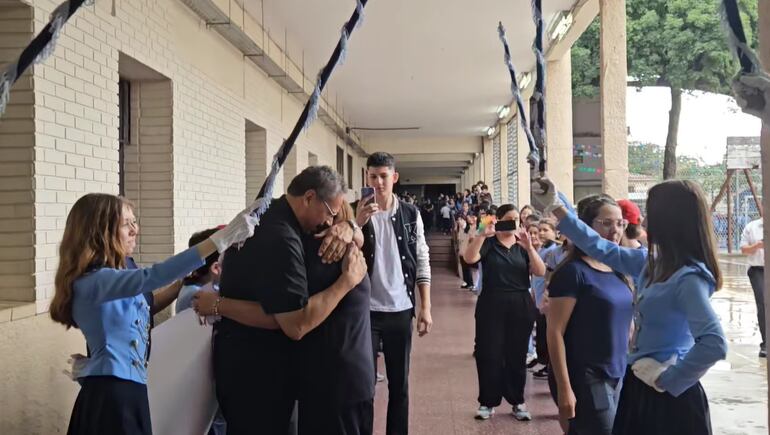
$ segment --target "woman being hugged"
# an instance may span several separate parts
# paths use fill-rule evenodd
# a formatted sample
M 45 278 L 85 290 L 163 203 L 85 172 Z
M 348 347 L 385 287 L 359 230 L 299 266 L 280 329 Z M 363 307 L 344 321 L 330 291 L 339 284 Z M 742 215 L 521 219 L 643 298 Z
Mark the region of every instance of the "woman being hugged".
M 711 434 L 711 425 L 707 398 L 699 380 L 716 362 L 726 357 L 727 345 L 719 320 L 710 303 L 710 296 L 721 287 L 722 277 L 717 261 L 714 233 L 708 206 L 702 188 L 695 182 L 683 180 L 668 180 L 649 189 L 646 207 L 649 251 L 623 247 L 604 239 L 591 228 L 566 210 L 557 194 L 556 187 L 549 179 L 540 179 L 532 188 L 537 201 L 560 219 L 559 230 L 587 255 L 609 266 L 615 271 L 636 277 L 635 328 L 613 431 L 617 435 Z
M 53 320 L 66 326 L 79 328 L 85 336 L 89 357 L 76 358 L 72 375 L 81 385 L 70 420 L 68 434 L 152 434 L 146 385 L 152 312 L 170 303 L 179 291 L 177 285 L 171 297 L 152 297 L 152 291 L 173 283 L 204 264 L 204 259 L 216 251 L 222 252 L 234 243 L 241 242 L 252 235 L 257 219 L 249 213 L 258 206 L 257 202 L 236 216 L 230 224 L 199 244 L 162 262 L 145 269 L 135 268 L 129 256 L 135 245 L 137 227 L 132 208 L 127 201 L 114 195 L 90 193 L 77 200 L 69 213 L 60 247 L 59 263 L 55 281 L 55 294 L 50 307 L 50 314 Z

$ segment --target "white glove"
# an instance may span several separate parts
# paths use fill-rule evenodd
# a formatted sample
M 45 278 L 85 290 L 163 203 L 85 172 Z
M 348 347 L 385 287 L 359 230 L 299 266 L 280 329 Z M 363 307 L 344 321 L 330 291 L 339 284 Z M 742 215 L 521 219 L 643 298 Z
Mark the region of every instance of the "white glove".
M 62 372 L 66 375 L 72 380 L 77 382 L 79 378 L 82 371 L 90 360 L 91 359 L 81 354 L 72 354 L 67 362 L 70 366 L 70 370 L 65 370 Z
M 736 101 L 744 112 L 761 118 L 765 124 L 770 125 L 770 75 L 764 72 L 760 72 L 755 74 L 750 74 L 740 73 L 733 81 L 732 86 L 735 95 Z
M 259 219 L 251 212 L 262 206 L 268 199 L 260 198 L 253 203 L 237 215 L 233 219 L 226 227 L 213 234 L 210 238 L 217 248 L 218 252 L 222 253 L 234 244 L 243 242 L 249 238 L 254 234 L 254 227 L 259 224 Z
M 671 356 L 667 361 L 661 363 L 652 358 L 642 358 L 636 361 L 632 366 L 632 370 L 637 378 L 641 380 L 646 384 L 661 393 L 665 391 L 659 387 L 656 383 L 657 380 L 664 371 L 669 367 L 674 365 L 677 361 L 677 354 Z
M 532 197 L 535 208 L 547 214 L 551 213 L 555 209 L 563 205 L 560 199 L 559 200 L 557 189 L 554 183 L 546 177 L 541 177 L 532 182 L 531 189 Z

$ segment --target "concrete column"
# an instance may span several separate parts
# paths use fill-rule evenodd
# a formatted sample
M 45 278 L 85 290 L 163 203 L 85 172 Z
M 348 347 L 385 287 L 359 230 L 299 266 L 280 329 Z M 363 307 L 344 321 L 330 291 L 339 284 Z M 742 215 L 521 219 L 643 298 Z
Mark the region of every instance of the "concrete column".
M 571 50 L 567 50 L 561 58 L 549 61 L 547 65 L 546 85 L 547 101 L 556 103 L 547 105 L 546 116 L 547 160 L 549 176 L 566 196 L 572 201 L 574 189 L 573 184 L 573 139 L 572 116 Z
M 759 35 L 759 55 L 760 59 L 764 65 L 770 65 L 770 1 L 759 1 L 759 17 L 758 21 Z M 764 124 L 761 133 L 761 148 L 762 174 L 763 180 L 770 180 L 770 125 Z M 770 210 L 770 182 L 763 182 L 762 192 L 763 196 L 763 206 L 765 213 Z M 770 273 L 765 276 L 765 312 L 770 314 L 770 300 L 767 296 L 770 285 Z M 770 240 L 770 226 L 765 225 L 764 233 L 764 237 Z M 768 423 L 770 426 L 770 390 L 768 390 Z M 770 268 L 770 256 L 765 256 L 765 265 L 766 269 Z M 770 327 L 770 316 L 766 316 L 766 325 Z M 770 364 L 767 367 L 767 378 L 770 379 Z M 765 214 L 763 219 L 767 221 L 767 214 Z
M 626 0 L 600 0 L 600 17 L 601 21 L 600 40 L 601 63 L 600 70 L 601 126 L 604 171 L 601 190 L 615 198 L 626 198 L 628 194 L 628 168 L 626 110 L 625 102 L 627 73 L 626 36 Z
M 517 161 L 518 167 L 517 173 L 519 179 L 515 181 L 518 183 L 518 207 L 531 203 L 531 175 L 530 166 L 526 158 L 529 152 L 529 147 L 525 131 L 521 126 L 521 120 L 517 114 L 516 122 L 519 123 L 518 134 L 518 157 Z M 525 103 L 524 107 L 525 115 L 529 120 L 529 105 Z

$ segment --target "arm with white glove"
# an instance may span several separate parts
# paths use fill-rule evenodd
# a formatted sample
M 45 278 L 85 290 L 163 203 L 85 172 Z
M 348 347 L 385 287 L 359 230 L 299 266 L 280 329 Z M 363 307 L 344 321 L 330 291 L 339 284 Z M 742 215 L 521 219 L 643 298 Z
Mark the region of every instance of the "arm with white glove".
M 770 75 L 762 71 L 752 74 L 741 73 L 733 80 L 732 87 L 735 95 L 736 101 L 744 112 L 759 117 L 766 125 L 770 125 Z
M 261 208 L 270 200 L 265 198 L 259 198 L 242 211 L 235 216 L 228 225 L 215 233 L 209 239 L 197 245 L 203 259 L 214 252 L 214 249 L 204 253 L 201 246 L 210 240 L 215 246 L 215 250 L 221 253 L 225 251 L 232 245 L 243 242 L 249 238 L 254 234 L 254 229 L 259 223 L 259 219 L 254 212 Z

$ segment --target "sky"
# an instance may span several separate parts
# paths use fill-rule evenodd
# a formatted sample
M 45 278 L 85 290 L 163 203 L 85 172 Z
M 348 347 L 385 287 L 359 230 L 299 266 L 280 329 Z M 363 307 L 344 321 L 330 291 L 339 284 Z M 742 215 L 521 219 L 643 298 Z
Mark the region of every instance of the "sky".
M 760 135 L 761 123 L 758 118 L 742 113 L 733 98 L 724 95 L 700 92 L 693 92 L 689 94 L 683 94 L 678 140 L 677 154 L 701 158 L 707 163 L 718 163 L 723 160 L 726 148 L 726 137 L 731 136 L 756 136 Z M 645 87 L 640 91 L 630 86 L 627 90 L 627 123 L 630 129 L 630 140 L 665 145 L 668 125 L 668 113 L 670 109 L 671 100 L 668 88 L 660 87 Z

